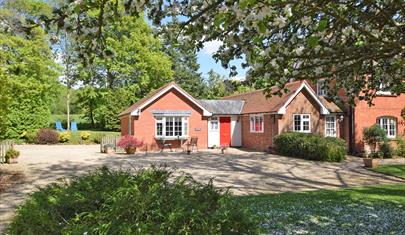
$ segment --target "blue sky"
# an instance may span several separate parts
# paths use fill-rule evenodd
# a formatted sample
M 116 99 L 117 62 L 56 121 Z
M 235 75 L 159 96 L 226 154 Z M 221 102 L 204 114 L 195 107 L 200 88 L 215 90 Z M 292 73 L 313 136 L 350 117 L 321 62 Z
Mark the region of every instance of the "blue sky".
M 212 56 L 218 49 L 222 42 L 218 41 L 212 41 L 204 44 L 204 48 L 198 52 L 197 56 L 200 67 L 199 71 L 202 73 L 203 77 L 207 77 L 207 73 L 212 69 L 216 72 L 229 78 L 229 74 L 230 70 L 229 69 L 225 69 L 221 66 L 220 62 L 216 63 Z M 237 76 L 232 78 L 233 79 L 241 80 L 245 78 L 246 73 L 246 69 L 243 69 L 241 66 L 242 60 L 236 60 L 232 62 L 233 63 L 231 64 L 237 66 L 238 75 Z

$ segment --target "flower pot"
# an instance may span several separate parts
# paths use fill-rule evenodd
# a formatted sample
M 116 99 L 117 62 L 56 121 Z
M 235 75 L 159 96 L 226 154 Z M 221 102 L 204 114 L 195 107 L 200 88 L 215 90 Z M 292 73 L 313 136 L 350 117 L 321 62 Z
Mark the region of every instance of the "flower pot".
M 126 148 L 125 150 L 127 154 L 135 154 L 136 150 L 136 148 Z
M 191 154 L 191 150 L 187 150 L 187 154 L 190 155 Z
M 379 163 L 380 163 L 380 159 L 367 158 L 363 158 L 363 161 L 366 168 L 374 168 L 378 167 Z

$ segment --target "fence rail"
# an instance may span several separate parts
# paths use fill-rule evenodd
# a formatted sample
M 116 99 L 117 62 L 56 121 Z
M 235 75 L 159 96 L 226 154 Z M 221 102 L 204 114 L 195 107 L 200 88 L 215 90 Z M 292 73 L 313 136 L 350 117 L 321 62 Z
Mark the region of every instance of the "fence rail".
M 1 141 L 0 144 L 0 163 L 4 163 L 5 161 L 5 156 L 8 149 L 12 148 L 14 143 L 13 142 L 12 140 L 4 140 L 6 141 Z
M 104 152 L 104 146 L 107 145 L 111 145 L 115 152 L 123 152 L 124 150 L 119 147 L 118 147 L 117 143 L 120 137 L 114 136 L 106 136 L 102 138 L 100 144 L 100 152 Z

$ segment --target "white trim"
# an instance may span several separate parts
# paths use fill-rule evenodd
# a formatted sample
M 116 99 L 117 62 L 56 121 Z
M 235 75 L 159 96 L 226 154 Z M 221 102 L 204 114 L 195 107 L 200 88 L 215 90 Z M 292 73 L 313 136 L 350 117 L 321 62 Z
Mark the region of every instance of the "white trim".
M 316 92 L 318 96 L 325 96 L 327 95 L 327 91 L 326 91 L 321 87 L 325 84 L 321 84 L 326 82 L 326 80 L 322 79 L 320 80 L 318 80 L 317 83 L 317 90 Z
M 377 117 L 377 125 L 385 131 L 386 133 L 387 138 L 391 139 L 395 139 L 397 136 L 397 120 L 395 117 L 389 116 L 379 116 L 381 117 Z M 394 130 L 394 135 L 391 135 L 390 131 L 392 126 L 394 127 L 393 132 Z M 386 120 L 386 123 L 387 129 L 384 128 L 384 124 L 383 120 Z
M 189 125 L 188 118 L 187 116 L 181 117 L 176 116 L 172 117 L 164 116 L 155 116 L 155 127 L 154 125 L 155 131 L 155 138 L 162 138 L 166 139 L 170 138 L 174 139 L 179 138 L 185 138 L 189 136 Z M 173 135 L 167 136 L 166 135 L 166 119 L 168 118 L 172 118 L 172 129 Z M 175 135 L 176 129 L 175 122 L 177 117 L 181 119 L 181 135 Z M 158 135 L 157 130 L 157 126 L 158 122 L 162 124 L 162 135 Z
M 298 114 L 293 114 L 293 132 L 307 133 L 311 133 L 311 115 L 307 113 L 300 113 Z M 295 116 L 300 116 L 300 129 L 299 131 L 295 130 Z M 303 121 L 303 117 L 304 115 L 308 115 L 309 117 L 309 119 L 304 121 L 309 121 L 308 122 L 308 130 L 303 130 L 304 124 L 303 126 L 304 119 Z
M 142 104 L 136 109 L 131 112 L 131 116 L 139 116 L 142 109 L 154 101 L 167 92 L 171 89 L 175 89 L 191 101 L 198 107 L 202 109 L 203 111 L 203 116 L 212 116 L 212 113 L 211 113 L 202 106 L 190 95 L 184 91 L 180 89 L 177 85 L 173 84 L 171 84 L 171 85 L 162 90 L 146 101 Z
M 325 125 L 325 136 L 328 137 L 337 137 L 337 119 L 336 115 L 326 115 L 325 118 L 324 127 Z M 333 117 L 334 119 L 334 135 L 328 135 L 327 132 L 327 118 L 329 117 Z
M 253 114 L 249 115 L 249 125 L 250 133 L 263 133 L 264 131 L 264 115 L 262 114 Z M 261 118 L 262 122 L 262 127 L 260 131 L 256 131 L 255 128 L 256 117 L 259 117 L 259 121 Z M 252 127 L 252 124 L 251 119 L 254 118 L 254 124 Z
M 296 91 L 287 101 L 277 112 L 277 114 L 286 114 L 286 111 L 287 107 L 292 101 L 301 91 L 301 90 L 305 88 L 309 93 L 314 100 L 320 105 L 321 109 L 321 114 L 327 115 L 325 114 L 330 114 L 329 110 L 327 109 L 319 99 L 316 94 L 315 95 L 311 88 L 309 88 L 305 81 L 302 84 Z

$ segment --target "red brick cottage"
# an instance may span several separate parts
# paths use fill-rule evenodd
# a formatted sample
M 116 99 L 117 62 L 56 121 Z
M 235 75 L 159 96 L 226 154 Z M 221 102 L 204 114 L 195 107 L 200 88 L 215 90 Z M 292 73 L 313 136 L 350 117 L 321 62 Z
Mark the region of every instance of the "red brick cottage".
M 131 134 L 144 142 L 146 149 L 158 149 L 163 140 L 178 146 L 184 143 L 189 137 L 194 136 L 198 137 L 198 146 L 204 148 L 224 145 L 233 146 L 241 146 L 252 149 L 265 150 L 272 146 L 274 136 L 286 131 L 294 131 L 308 133 L 316 133 L 326 136 L 341 137 L 340 126 L 343 119 L 343 112 L 337 105 L 323 97 L 318 96 L 311 86 L 305 81 L 290 82 L 287 86 L 289 92 L 280 96 L 273 96 L 267 99 L 262 90 L 226 97 L 220 100 L 198 100 L 194 98 L 174 83 L 170 83 L 152 92 L 120 114 L 121 126 L 121 135 Z
M 281 96 L 273 96 L 267 99 L 262 90 L 259 90 L 226 97 L 220 100 L 197 100 L 174 83 L 170 83 L 152 92 L 120 114 L 122 135 L 131 134 L 143 141 L 146 149 L 158 149 L 163 141 L 172 143 L 175 148 L 182 145 L 192 136 L 198 137 L 198 144 L 200 148 L 214 147 L 223 145 L 248 148 L 258 150 L 266 150 L 273 145 L 273 138 L 284 131 L 293 131 L 307 133 L 315 133 L 325 136 L 331 136 L 345 139 L 351 151 L 356 152 L 363 150 L 362 133 L 363 129 L 377 123 L 387 132 L 388 137 L 393 140 L 398 136 L 404 136 L 405 126 L 400 112 L 405 105 L 405 94 L 394 96 L 386 92 L 380 92 L 378 97 L 374 101 L 374 106 L 369 106 L 365 101 L 357 101 L 356 106 L 352 107 L 345 105 L 343 110 L 325 96 L 325 92 L 316 85 L 312 86 L 305 81 L 290 82 L 286 87 L 289 91 Z

